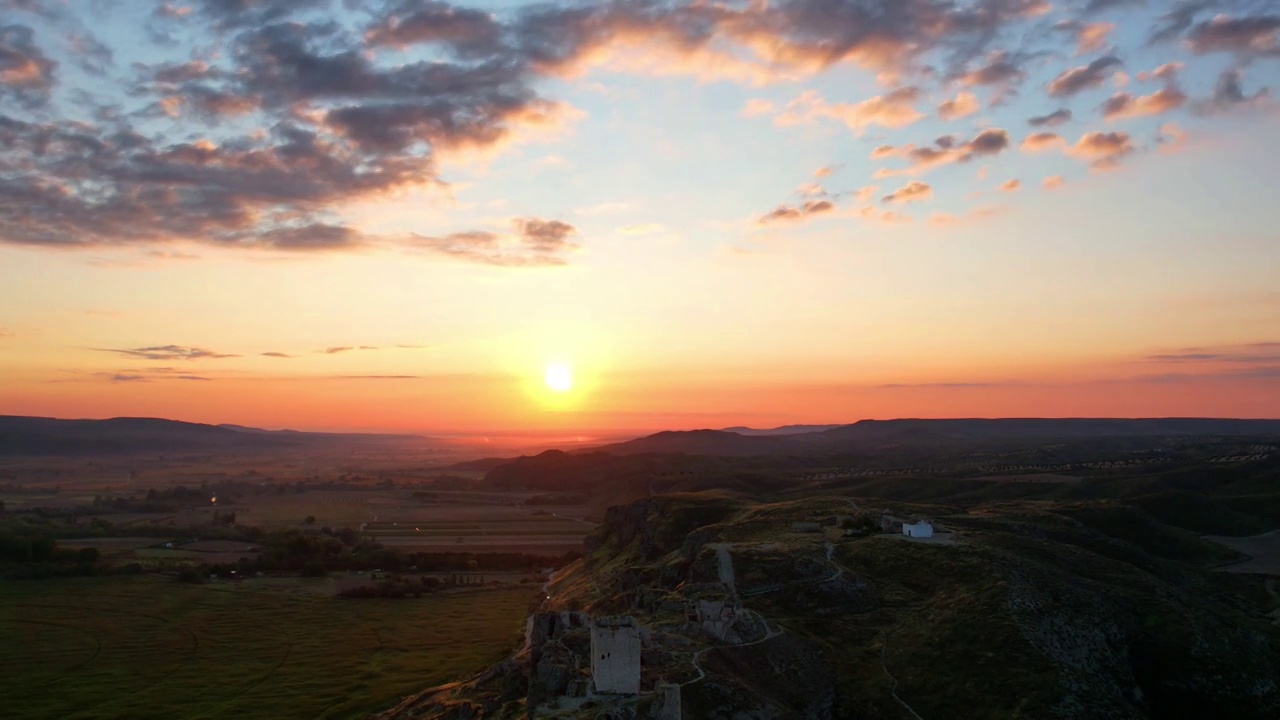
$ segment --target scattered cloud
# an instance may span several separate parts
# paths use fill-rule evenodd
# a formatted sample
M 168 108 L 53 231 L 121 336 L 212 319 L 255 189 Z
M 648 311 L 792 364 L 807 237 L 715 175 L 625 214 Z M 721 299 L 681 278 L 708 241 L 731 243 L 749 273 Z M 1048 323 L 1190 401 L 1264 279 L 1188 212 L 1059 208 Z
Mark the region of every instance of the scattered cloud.
M 1155 141 L 1160 153 L 1168 155 L 1181 151 L 1188 141 L 1188 135 L 1177 123 L 1163 123 L 1158 129 Z
M 742 117 L 756 117 L 771 114 L 776 110 L 775 106 L 772 101 L 765 99 L 750 99 L 744 106 L 741 112 Z
M 1042 132 L 1029 135 L 1023 140 L 1020 146 L 1023 152 L 1032 153 L 1037 153 L 1044 152 L 1056 149 L 1065 145 L 1065 141 L 1060 135 L 1050 132 Z
M 760 218 L 757 222 L 762 225 L 780 222 L 796 222 L 805 220 L 814 216 L 831 213 L 835 208 L 834 203 L 828 200 L 811 200 L 798 205 L 782 205 Z
M 1043 179 L 1042 186 L 1045 190 L 1053 190 L 1061 187 L 1066 183 L 1063 177 L 1059 175 L 1055 175 L 1053 176 L 1049 176 Z
M 378 350 L 381 348 L 374 346 L 335 346 L 316 351 L 318 353 L 331 355 L 344 353 L 352 351 L 373 350 Z
M 1220 15 L 1192 27 L 1185 40 L 1186 46 L 1195 54 L 1230 53 L 1239 56 L 1257 56 L 1280 57 L 1280 43 L 1276 42 L 1280 30 L 1280 14 L 1242 17 L 1232 17 L 1228 15 Z
M 1186 95 L 1176 87 L 1167 87 L 1147 95 L 1135 96 L 1125 92 L 1113 94 L 1102 106 L 1103 116 L 1108 121 L 1143 117 L 1163 114 L 1182 107 L 1187 99 Z
M 940 104 L 937 110 L 938 116 L 943 120 L 952 120 L 962 118 L 977 113 L 981 108 L 979 101 L 973 93 L 967 92 L 960 92 L 954 99 L 950 99 Z
M 1101 22 L 1083 24 L 1079 26 L 1076 33 L 1077 41 L 1077 53 L 1082 54 L 1088 54 L 1103 49 L 1106 45 L 1111 33 L 1117 28 L 1114 23 Z
M 557 220 L 544 220 L 533 218 L 516 218 L 511 221 L 514 232 L 503 234 L 486 231 L 465 231 L 438 237 L 414 235 L 411 243 L 416 249 L 444 255 L 460 260 L 503 267 L 547 267 L 567 264 L 569 255 L 581 247 L 571 239 L 578 233 L 576 226 Z
M 1095 60 L 1084 66 L 1075 67 L 1063 72 L 1047 84 L 1046 89 L 1049 95 L 1056 98 L 1073 96 L 1085 90 L 1099 86 L 1107 79 L 1109 72 L 1122 64 L 1119 58 L 1109 55 Z
M 191 360 L 236 358 L 240 355 L 220 353 L 202 348 L 175 345 L 166 345 L 127 349 L 101 349 L 101 351 L 121 354 L 137 358 L 156 361 Z
M 925 118 L 924 114 L 915 109 L 914 105 L 921 97 L 920 89 L 913 87 L 905 87 L 855 103 L 829 103 L 815 91 L 807 91 L 789 103 L 783 112 L 775 117 L 775 124 L 787 126 L 823 119 L 839 121 L 855 132 L 861 132 L 874 125 L 892 129 L 904 127 Z
M 1000 190 L 1006 192 L 1017 192 L 1021 187 L 1021 182 L 1016 179 L 1012 179 L 1000 185 Z
M 1108 170 L 1117 167 L 1121 159 L 1135 151 L 1128 133 L 1120 132 L 1100 132 L 1096 131 L 1083 134 L 1076 143 L 1064 151 L 1069 155 L 1090 161 L 1093 168 L 1100 170 Z
M 294 356 L 285 353 L 279 352 L 265 352 L 260 355 L 264 357 L 281 358 L 293 358 Z
M 1261 87 L 1251 94 L 1246 93 L 1243 87 L 1244 72 L 1237 68 L 1230 68 L 1221 73 L 1215 85 L 1214 92 L 1210 98 L 1195 103 L 1195 110 L 1201 114 L 1209 114 L 1222 113 L 1262 106 L 1269 100 L 1269 88 Z
M 1034 127 L 1054 127 L 1070 121 L 1073 116 L 1072 112 L 1068 109 L 1063 108 L 1054 111 L 1046 115 L 1033 117 L 1028 120 L 1028 124 Z
M 814 178 L 823 178 L 829 176 L 843 168 L 843 165 L 830 165 L 821 167 L 814 171 Z
M 986 86 L 999 88 L 1004 93 L 1020 83 L 1026 75 L 1021 66 L 1027 59 L 998 50 L 988 55 L 979 67 L 959 74 L 954 79 L 965 87 Z
M 932 197 L 933 193 L 932 187 L 925 183 L 917 181 L 911 181 L 906 185 L 891 193 L 883 197 L 882 201 L 888 203 L 905 203 L 922 201 Z
M 935 145 L 918 147 L 911 145 L 896 147 L 884 146 L 873 151 L 872 158 L 899 157 L 907 159 L 910 163 L 908 167 L 899 169 L 883 168 L 876 173 L 876 177 L 918 174 L 948 164 L 969 162 L 973 159 L 998 155 L 1011 145 L 1007 131 L 997 128 L 989 128 L 981 131 L 970 140 L 958 144 L 953 136 L 944 136 L 935 140 Z

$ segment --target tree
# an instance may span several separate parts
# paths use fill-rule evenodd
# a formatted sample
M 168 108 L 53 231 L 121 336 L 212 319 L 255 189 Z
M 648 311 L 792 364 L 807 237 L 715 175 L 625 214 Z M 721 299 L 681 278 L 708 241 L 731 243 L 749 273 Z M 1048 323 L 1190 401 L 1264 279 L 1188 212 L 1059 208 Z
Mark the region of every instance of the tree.
M 305 524 L 310 526 L 315 524 L 316 520 L 315 516 L 309 514 L 305 519 Z
M 89 547 L 79 549 L 77 556 L 78 562 L 83 565 L 92 565 L 98 562 L 100 557 L 100 553 L 98 549 Z

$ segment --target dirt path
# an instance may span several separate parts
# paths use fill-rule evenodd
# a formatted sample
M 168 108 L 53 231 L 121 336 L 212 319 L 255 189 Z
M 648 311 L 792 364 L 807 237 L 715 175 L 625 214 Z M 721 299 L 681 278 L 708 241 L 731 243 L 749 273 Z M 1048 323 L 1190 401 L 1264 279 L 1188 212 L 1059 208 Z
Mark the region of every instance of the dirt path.
M 915 720 L 923 720 L 923 718 L 914 711 L 909 704 L 904 701 L 896 692 L 898 682 L 894 676 L 888 671 L 885 661 L 885 655 L 888 644 L 888 636 L 886 632 L 883 644 L 882 643 L 881 664 L 882 670 L 891 682 L 891 695 L 910 715 Z
M 698 677 L 682 684 L 682 686 L 692 685 L 705 679 L 706 675 L 705 671 L 700 664 L 701 657 L 710 650 L 733 648 L 744 648 L 759 644 L 780 636 L 786 631 L 780 624 L 777 630 L 772 629 L 764 616 L 754 611 L 743 609 L 743 615 L 752 614 L 759 618 L 766 628 L 766 635 L 762 638 L 748 643 L 713 646 L 705 648 L 694 653 L 691 660 L 692 665 L 698 673 Z

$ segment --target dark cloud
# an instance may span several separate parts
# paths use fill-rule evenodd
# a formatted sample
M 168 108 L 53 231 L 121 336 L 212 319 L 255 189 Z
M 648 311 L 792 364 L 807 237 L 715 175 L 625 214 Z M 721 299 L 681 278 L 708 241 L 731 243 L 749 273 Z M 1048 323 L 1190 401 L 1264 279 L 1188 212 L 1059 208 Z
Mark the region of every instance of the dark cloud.
M 1089 14 L 1093 14 L 1117 8 L 1126 7 L 1132 7 L 1145 5 L 1145 0 L 1090 0 L 1084 9 L 1084 13 Z
M 1233 18 L 1222 14 L 1207 21 L 1196 24 L 1186 36 L 1186 45 L 1197 54 L 1221 52 L 1245 56 L 1280 56 L 1280 46 L 1277 42 L 1277 36 L 1280 31 L 1280 15 L 1270 15 Z
M 937 139 L 936 146 L 925 146 L 917 147 L 910 145 L 894 148 L 887 146 L 873 153 L 873 158 L 879 157 L 898 156 L 905 158 L 911 162 L 908 167 L 896 170 L 881 170 L 880 175 L 893 175 L 916 174 L 938 167 L 955 163 L 969 162 L 977 158 L 997 155 L 1010 147 L 1011 142 L 1007 131 L 997 128 L 988 128 L 981 131 L 970 140 L 958 143 L 954 136 L 944 136 Z
M 798 205 L 781 205 L 760 218 L 757 222 L 761 225 L 780 222 L 795 222 L 807 219 L 813 216 L 832 212 L 835 208 L 834 203 L 828 200 L 811 200 Z
M 1002 51 L 991 54 L 980 67 L 960 74 L 955 77 L 961 83 L 968 86 L 1003 86 L 1008 87 L 1020 83 L 1025 77 L 1025 73 L 1021 66 L 1026 59 Z
M 1099 86 L 1108 78 L 1111 71 L 1122 64 L 1118 57 L 1112 56 L 1105 56 L 1095 60 L 1084 66 L 1075 67 L 1065 71 L 1049 82 L 1046 88 L 1049 95 L 1053 97 L 1068 97 L 1087 89 Z
M 1203 114 L 1210 114 L 1257 106 L 1266 101 L 1269 96 L 1269 88 L 1261 87 L 1251 94 L 1247 94 L 1243 87 L 1244 73 L 1238 69 L 1227 69 L 1221 73 L 1216 83 L 1213 94 L 1209 99 L 1197 102 L 1194 109 Z
M 114 64 L 114 52 L 99 40 L 92 33 L 86 32 L 71 35 L 66 38 L 69 52 L 81 68 L 92 75 L 104 75 Z
M 219 27 L 228 28 L 257 26 L 282 20 L 292 16 L 315 10 L 322 10 L 332 7 L 333 0 L 194 0 L 190 3 L 198 8 L 202 15 L 213 20 Z M 180 12 L 181 4 L 171 6 L 175 12 L 168 13 L 160 12 L 163 17 L 178 18 L 189 17 L 193 14 Z M 170 5 L 167 1 L 162 7 Z
M 260 355 L 264 357 L 281 358 L 287 359 L 295 357 L 286 353 L 278 352 L 265 352 Z
M 0 26 L 0 98 L 12 96 L 21 103 L 29 106 L 43 104 L 47 99 L 55 83 L 54 73 L 56 66 L 35 43 L 32 29 L 22 25 L 11 24 Z
M 445 43 L 460 52 L 483 53 L 500 42 L 504 29 L 489 13 L 475 9 L 461 8 L 430 0 L 407 0 L 392 7 L 389 14 L 368 29 L 365 36 L 371 46 L 403 46 L 425 43 Z
M 103 351 L 121 354 L 137 358 L 156 361 L 212 359 L 237 358 L 241 356 L 232 354 L 224 354 L 200 348 L 175 345 L 167 345 L 128 349 L 103 349 Z
M 1046 115 L 1029 118 L 1028 124 L 1035 127 L 1052 127 L 1060 125 L 1070 121 L 1074 115 L 1069 109 L 1061 108 Z

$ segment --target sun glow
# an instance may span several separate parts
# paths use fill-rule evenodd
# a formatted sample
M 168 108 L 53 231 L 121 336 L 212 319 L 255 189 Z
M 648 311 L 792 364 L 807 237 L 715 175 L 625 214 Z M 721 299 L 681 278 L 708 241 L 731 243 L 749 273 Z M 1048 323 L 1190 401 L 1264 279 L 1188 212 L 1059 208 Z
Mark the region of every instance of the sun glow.
M 571 370 L 565 365 L 556 363 L 548 366 L 545 371 L 544 382 L 548 389 L 558 393 L 564 393 L 572 390 L 574 382 Z

